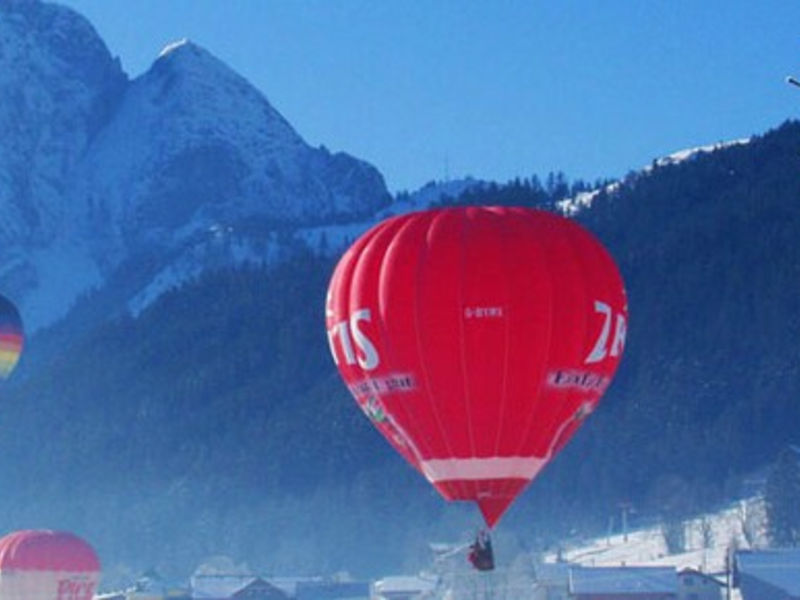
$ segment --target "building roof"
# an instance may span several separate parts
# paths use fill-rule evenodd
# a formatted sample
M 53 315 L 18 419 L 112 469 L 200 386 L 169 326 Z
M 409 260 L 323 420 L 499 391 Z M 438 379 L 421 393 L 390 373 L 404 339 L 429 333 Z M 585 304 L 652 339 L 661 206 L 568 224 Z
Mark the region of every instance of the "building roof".
M 569 573 L 571 568 L 578 566 L 567 562 L 556 562 L 554 563 L 542 563 L 535 565 L 534 569 L 535 573 L 535 580 L 540 583 L 554 585 L 561 585 L 566 587 L 569 581 Z
M 316 576 L 311 577 L 307 576 L 282 576 L 278 577 L 264 577 L 269 583 L 278 588 L 290 596 L 296 596 L 298 587 L 302 584 L 311 583 L 320 583 L 325 581 L 322 577 Z
M 256 580 L 256 576 L 252 575 L 227 574 L 192 575 L 191 582 L 192 594 L 194 598 L 226 598 L 249 585 Z
M 654 593 L 677 594 L 677 579 L 674 567 L 573 567 L 570 571 L 570 592 L 574 594 L 613 594 Z
M 255 575 L 194 575 L 191 580 L 192 597 L 197 599 L 210 598 L 208 599 L 228 598 L 232 597 L 246 589 L 254 590 L 257 588 L 266 592 L 271 592 L 275 598 L 286 598 L 290 597 L 284 590 Z
M 725 586 L 725 583 L 721 581 L 711 574 L 705 573 L 696 569 L 690 568 L 687 567 L 681 570 L 678 574 L 679 577 L 687 577 L 685 576 L 699 577 L 707 580 L 720 586 Z
M 302 587 L 306 593 L 315 586 L 346 586 L 339 590 L 345 592 L 349 589 L 344 582 L 326 580 L 321 577 L 274 577 L 260 576 L 253 574 L 238 574 L 211 573 L 207 574 L 194 574 L 189 581 L 194 598 L 224 598 L 229 597 L 251 585 L 257 580 L 261 580 L 290 597 L 298 596 Z M 345 582 L 348 583 L 368 585 L 361 582 Z M 347 596 L 331 596 L 335 598 L 347 598 Z M 330 593 L 324 591 L 320 593 Z
M 735 557 L 736 569 L 739 574 L 746 574 L 785 591 L 793 597 L 800 597 L 800 549 L 795 548 L 791 549 L 776 549 L 752 551 L 737 551 Z
M 418 576 L 388 576 L 374 583 L 375 590 L 378 594 L 407 593 L 419 593 L 433 591 L 436 587 L 438 581 Z
M 231 598 L 268 598 L 274 600 L 288 600 L 290 596 L 280 589 L 260 578 L 256 578 L 255 580 L 233 594 Z
M 370 583 L 366 581 L 334 582 L 301 582 L 297 584 L 295 598 L 298 600 L 338 600 L 365 599 L 370 597 Z

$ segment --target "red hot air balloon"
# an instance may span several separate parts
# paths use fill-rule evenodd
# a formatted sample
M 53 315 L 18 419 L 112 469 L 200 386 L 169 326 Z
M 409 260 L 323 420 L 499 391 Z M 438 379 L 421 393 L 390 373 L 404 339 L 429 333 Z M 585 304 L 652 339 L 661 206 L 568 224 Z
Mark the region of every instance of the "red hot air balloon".
M 99 580 L 100 564 L 94 550 L 83 540 L 71 533 L 46 530 L 26 530 L 12 533 L 0 538 L 0 600 L 93 600 Z
M 0 379 L 7 379 L 18 362 L 22 349 L 24 337 L 22 323 L 20 315 L 14 304 L 4 296 L 0 295 Z
M 330 280 L 326 310 L 327 333 L 333 359 L 358 404 L 393 447 L 426 477 L 445 499 L 476 501 L 488 525 L 492 528 L 515 498 L 557 453 L 596 406 L 617 368 L 625 342 L 627 304 L 622 279 L 611 256 L 591 234 L 572 220 L 547 212 L 509 207 L 459 207 L 401 215 L 379 223 L 357 240 L 342 257 Z

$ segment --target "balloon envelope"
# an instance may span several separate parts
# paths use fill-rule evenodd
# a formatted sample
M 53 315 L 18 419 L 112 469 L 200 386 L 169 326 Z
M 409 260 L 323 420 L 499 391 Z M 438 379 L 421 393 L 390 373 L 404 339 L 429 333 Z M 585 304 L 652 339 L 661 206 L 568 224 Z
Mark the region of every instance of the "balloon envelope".
M 71 533 L 46 530 L 26 530 L 12 533 L 0 538 L 0 600 L 92 600 L 99 581 L 100 565 L 96 554 L 88 543 Z
M 0 380 L 8 377 L 17 365 L 22 349 L 24 341 L 23 327 L 20 315 L 15 305 L 4 296 L 0 295 Z
M 489 526 L 493 526 L 515 498 L 565 444 L 595 406 L 612 379 L 624 346 L 628 310 L 622 280 L 611 256 L 590 233 L 571 220 L 550 213 L 521 208 L 461 207 L 401 215 L 380 223 L 358 239 L 342 257 L 330 280 L 326 310 L 328 339 L 334 361 L 356 401 L 392 446 L 429 480 L 446 500 L 475 500 Z

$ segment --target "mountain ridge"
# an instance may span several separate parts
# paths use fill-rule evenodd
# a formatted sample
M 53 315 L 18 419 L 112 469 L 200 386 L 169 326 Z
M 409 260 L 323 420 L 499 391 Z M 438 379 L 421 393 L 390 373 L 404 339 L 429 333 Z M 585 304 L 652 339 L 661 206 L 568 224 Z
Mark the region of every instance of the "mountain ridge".
M 189 41 L 169 46 L 145 73 L 130 81 L 90 24 L 71 9 L 35 0 L 1 4 L 0 57 L 0 90 L 9 100 L 0 105 L 0 123 L 16 134 L 6 141 L 16 152 L 0 154 L 0 176 L 9 182 L 0 200 L 4 215 L 0 222 L 0 288 L 18 304 L 30 332 L 61 319 L 77 297 L 103 284 L 121 265 L 159 248 L 177 264 L 192 262 L 192 256 L 214 242 L 202 238 L 211 228 L 235 229 L 247 257 L 269 256 L 272 251 L 261 239 L 301 225 L 360 219 L 390 203 L 382 175 L 371 165 L 347 155 L 310 147 L 257 89 L 206 50 Z M 72 279 L 57 275 L 66 271 L 76 274 Z M 227 260 L 232 264 L 241 259 L 232 253 Z
M 97 62 L 77 84 L 52 65 L 53 89 L 34 78 L 28 94 L 41 102 L 0 104 L 0 124 L 20 123 L 20 148 L 48 150 L 28 165 L 19 155 L 0 154 L 0 178 L 8 182 L 1 206 L 0 289 L 20 304 L 32 335 L 15 376 L 0 388 L 0 484 L 0 528 L 49 527 L 79 531 L 96 544 L 110 572 L 151 567 L 183 576 L 208 554 L 228 553 L 271 572 L 331 572 L 350 568 L 358 575 L 417 568 L 427 560 L 427 541 L 474 535 L 475 516 L 464 506 L 448 506 L 374 432 L 351 401 L 329 358 L 322 317 L 326 284 L 338 250 L 375 220 L 397 212 L 445 204 L 511 204 L 555 211 L 568 198 L 592 196 L 572 215 L 605 242 L 618 261 L 628 290 L 631 310 L 626 353 L 615 381 L 594 416 L 505 516 L 496 539 L 499 561 L 523 545 L 540 550 L 573 533 L 602 530 L 620 502 L 632 502 L 642 511 L 670 520 L 736 494 L 746 473 L 768 462 L 782 444 L 796 440 L 800 312 L 795 293 L 800 264 L 800 180 L 797 176 L 800 124 L 792 120 L 745 143 L 691 155 L 691 160 L 660 160 L 618 182 L 590 187 L 559 175 L 508 182 L 470 182 L 391 199 L 376 168 L 350 157 L 308 147 L 258 93 L 206 51 L 188 42 L 173 47 L 141 76 L 130 82 L 84 22 L 78 20 Z M 48 22 L 50 5 L 28 1 L 0 3 L 0 15 Z M 23 40 L 0 19 L 0 74 L 20 76 L 6 60 Z M 243 119 L 211 117 L 230 94 L 244 97 Z M 191 98 L 213 81 L 194 78 L 208 69 L 225 81 L 199 109 Z M 50 113 L 49 93 L 76 84 L 75 100 Z M 160 149 L 149 154 L 146 141 L 126 138 L 153 129 Z M 236 129 L 256 114 L 264 135 Z M 65 146 L 48 144 L 56 131 L 75 134 Z M 11 80 L 0 75 L 0 92 L 13 98 Z M 72 176 L 66 184 L 57 175 L 66 168 Z M 272 123 L 281 134 L 265 138 Z M 97 117 L 93 105 L 109 111 Z
M 114 288 L 85 298 L 64 324 L 72 329 L 44 335 L 5 390 L 2 415 L 14 428 L 0 428 L 6 459 L 0 462 L 0 482 L 9 482 L 9 492 L 0 503 L 0 527 L 23 523 L 67 527 L 85 534 L 113 564 L 152 566 L 183 577 L 206 556 L 223 553 L 268 572 L 313 574 L 347 569 L 360 575 L 419 569 L 428 558 L 427 541 L 473 535 L 477 516 L 468 506 L 447 504 L 379 438 L 350 398 L 329 357 L 323 322 L 324 297 L 335 254 L 301 248 L 271 266 L 253 263 L 209 269 L 165 293 L 137 313 L 119 313 L 96 325 L 97 307 Z M 496 532 L 498 560 L 511 560 L 522 544 L 531 551 L 546 550 L 565 538 L 602 532 L 621 501 L 634 505 L 640 515 L 671 522 L 738 496 L 752 471 L 768 464 L 783 443 L 797 442 L 792 426 L 800 416 L 796 340 L 800 338 L 800 312 L 793 291 L 800 263 L 797 164 L 800 124 L 793 121 L 750 142 L 633 175 L 610 192 L 603 190 L 577 217 L 611 249 L 626 282 L 631 316 L 625 353 L 618 374 L 594 415 L 511 508 Z M 446 202 L 554 207 L 563 192 L 530 181 L 470 188 Z M 30 452 L 30 439 L 42 439 L 38 452 Z

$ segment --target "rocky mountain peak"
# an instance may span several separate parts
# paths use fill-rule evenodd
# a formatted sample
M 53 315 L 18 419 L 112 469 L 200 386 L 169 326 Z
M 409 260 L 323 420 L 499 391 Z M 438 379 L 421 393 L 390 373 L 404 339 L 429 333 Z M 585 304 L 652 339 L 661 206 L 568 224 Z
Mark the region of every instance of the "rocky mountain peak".
M 258 89 L 206 49 L 186 39 L 170 45 L 159 54 L 148 71 L 130 81 L 89 22 L 70 9 L 37 0 L 0 0 L 0 129 L 6 133 L 0 152 L 0 289 L 17 303 L 31 328 L 45 326 L 64 314 L 80 294 L 105 286 L 119 268 L 147 256 L 148 268 L 136 270 L 149 298 L 208 267 L 207 258 L 213 252 L 216 267 L 243 260 L 266 261 L 274 258 L 278 232 L 286 242 L 299 227 L 363 220 L 390 201 L 382 176 L 374 167 L 348 155 L 310 147 Z M 221 246 L 212 231 L 234 232 L 235 242 Z M 164 283 L 153 288 L 150 276 Z M 140 288 L 128 291 L 142 298 Z
M 31 0 L 15 0 L 0 3 L 0 95 L 0 125 L 6 142 L 0 150 L 0 180 L 4 184 L 0 193 L 0 239 L 6 251 L 10 243 L 21 240 L 43 242 L 51 239 L 64 212 L 63 199 L 67 175 L 77 164 L 92 138 L 107 121 L 124 89 L 127 78 L 89 22 L 75 12 L 60 6 Z

